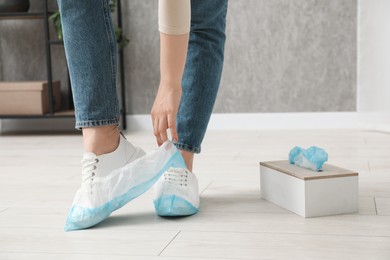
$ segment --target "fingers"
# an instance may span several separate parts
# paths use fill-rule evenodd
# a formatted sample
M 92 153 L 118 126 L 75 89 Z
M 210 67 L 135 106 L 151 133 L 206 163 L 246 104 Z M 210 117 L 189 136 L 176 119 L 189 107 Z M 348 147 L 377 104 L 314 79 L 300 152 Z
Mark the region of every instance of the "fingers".
M 178 142 L 178 135 L 176 127 L 176 115 L 169 114 L 167 118 L 168 120 L 168 128 L 170 129 L 172 137 L 175 142 Z
M 162 142 L 163 143 L 168 140 L 167 134 L 167 130 L 168 126 L 166 118 L 164 117 L 165 118 L 161 118 L 163 119 L 159 121 L 159 129 L 160 139 Z
M 180 104 L 181 96 L 181 88 L 178 88 L 170 86 L 164 86 L 166 87 L 160 85 L 156 98 L 153 105 L 151 113 L 153 125 L 153 129 L 157 142 L 159 146 L 168 140 L 169 133 L 167 131 L 169 128 L 173 140 L 177 142 L 179 138 L 176 127 L 176 117 L 178 112 L 178 108 Z
M 153 126 L 153 131 L 156 138 L 156 139 L 158 146 L 161 146 L 163 142 L 162 142 L 159 131 L 159 123 L 158 118 L 155 118 L 152 114 Z
M 162 119 L 157 118 L 153 119 L 153 128 L 154 134 L 156 138 L 158 145 L 161 146 L 167 139 L 168 141 L 167 131 L 168 127 L 167 120 L 163 118 L 163 119 Z
M 177 142 L 178 140 L 178 135 L 176 127 L 176 116 L 171 114 L 169 114 L 165 117 L 160 118 L 156 117 L 152 117 L 153 119 L 153 128 L 156 139 L 159 146 L 163 144 L 164 142 L 168 140 L 168 137 L 167 130 L 170 129 L 173 140 Z

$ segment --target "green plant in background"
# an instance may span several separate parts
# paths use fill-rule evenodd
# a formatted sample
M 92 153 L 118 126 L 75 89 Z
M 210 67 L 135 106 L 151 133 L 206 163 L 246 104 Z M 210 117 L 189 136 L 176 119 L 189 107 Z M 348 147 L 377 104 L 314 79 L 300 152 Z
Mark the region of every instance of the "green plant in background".
M 59 11 L 58 11 L 49 16 L 49 20 L 53 21 L 57 34 L 57 36 L 59 40 L 63 40 L 62 27 L 60 13 Z
M 60 12 L 58 11 L 50 15 L 49 20 L 53 21 L 57 34 L 57 36 L 59 40 L 63 40 L 63 36 L 61 20 Z M 129 42 L 129 39 L 124 35 L 123 34 L 122 28 L 116 27 L 115 28 L 115 33 L 118 46 L 119 49 L 123 49 Z M 110 0 L 109 5 L 111 13 L 112 12 L 114 12 L 116 8 L 117 0 Z

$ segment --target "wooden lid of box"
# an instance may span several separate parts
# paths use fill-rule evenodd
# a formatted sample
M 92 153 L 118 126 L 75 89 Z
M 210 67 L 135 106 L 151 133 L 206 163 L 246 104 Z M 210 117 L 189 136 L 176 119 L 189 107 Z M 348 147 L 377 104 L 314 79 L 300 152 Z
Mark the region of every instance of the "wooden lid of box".
M 300 179 L 305 180 L 310 180 L 330 178 L 344 177 L 353 176 L 358 176 L 358 173 L 354 171 L 342 168 L 328 164 L 324 164 L 322 171 L 318 172 L 308 169 L 300 167 L 296 165 L 290 164 L 288 160 L 281 161 L 276 161 L 260 162 L 260 165 L 273 169 Z

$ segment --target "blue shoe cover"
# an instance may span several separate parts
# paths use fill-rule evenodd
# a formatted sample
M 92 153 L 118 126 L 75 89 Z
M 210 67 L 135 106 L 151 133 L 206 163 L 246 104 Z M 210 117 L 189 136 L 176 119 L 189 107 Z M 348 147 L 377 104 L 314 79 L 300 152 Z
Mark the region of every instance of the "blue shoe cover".
M 199 209 L 193 206 L 191 203 L 184 199 L 175 195 L 164 195 L 154 200 L 154 204 L 156 211 L 159 216 L 187 216 L 192 215 L 198 212 Z
M 167 141 L 156 150 L 139 158 L 123 167 L 113 171 L 108 176 L 98 179 L 97 177 L 92 185 L 82 185 L 76 194 L 65 225 L 64 230 L 69 231 L 88 228 L 93 226 L 99 223 L 105 219 L 114 211 L 120 208 L 135 198 L 147 191 L 160 177 L 165 171 L 171 167 L 186 167 L 185 163 L 180 153 L 172 143 Z
M 324 163 L 328 160 L 328 155 L 327 153 L 324 149 L 314 146 L 309 147 L 311 148 L 305 149 L 297 146 L 292 149 L 291 150 L 289 154 L 289 160 L 291 164 L 295 164 L 301 167 L 311 169 L 316 171 L 320 171 L 322 168 Z

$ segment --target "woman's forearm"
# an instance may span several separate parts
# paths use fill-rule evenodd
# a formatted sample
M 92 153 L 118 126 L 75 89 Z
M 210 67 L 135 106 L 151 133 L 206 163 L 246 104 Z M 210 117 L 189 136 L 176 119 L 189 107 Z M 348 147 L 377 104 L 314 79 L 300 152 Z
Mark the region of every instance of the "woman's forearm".
M 156 98 L 153 105 L 151 113 L 154 131 L 159 146 L 168 139 L 167 129 L 170 129 L 173 140 L 178 141 L 178 136 L 176 128 L 176 118 L 181 99 L 182 91 L 181 83 L 185 65 L 187 53 L 190 27 L 190 0 L 159 0 L 159 19 L 160 41 L 160 70 L 161 78 Z
M 187 51 L 188 45 L 188 40 L 189 34 L 179 35 L 169 35 L 164 33 L 160 33 L 160 68 L 161 84 L 174 87 L 181 87 L 181 82 L 186 60 Z

